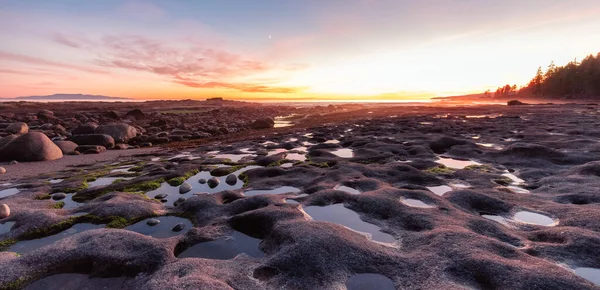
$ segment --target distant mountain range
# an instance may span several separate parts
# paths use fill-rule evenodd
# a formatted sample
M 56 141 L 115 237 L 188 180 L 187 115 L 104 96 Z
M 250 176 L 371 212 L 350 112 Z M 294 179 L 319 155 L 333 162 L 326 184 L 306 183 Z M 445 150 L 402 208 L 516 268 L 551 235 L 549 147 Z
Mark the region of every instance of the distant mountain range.
M 25 96 L 21 97 L 11 98 L 11 100 L 66 100 L 70 100 L 74 101 L 78 100 L 91 101 L 89 100 L 98 101 L 104 101 L 133 100 L 130 98 L 118 97 L 114 97 L 99 95 L 74 94 L 73 94 L 52 94 L 54 95 L 40 96 Z

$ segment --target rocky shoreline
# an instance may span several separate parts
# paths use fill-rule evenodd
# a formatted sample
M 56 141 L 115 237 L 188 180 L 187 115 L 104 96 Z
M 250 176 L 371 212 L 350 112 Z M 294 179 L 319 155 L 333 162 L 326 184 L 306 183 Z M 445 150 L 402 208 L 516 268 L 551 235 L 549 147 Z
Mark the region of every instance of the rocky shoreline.
M 52 138 L 66 137 L 79 146 L 111 146 L 109 135 L 115 143 L 141 147 L 145 141 L 154 144 L 162 131 L 169 140 L 159 150 L 133 155 L 126 160 L 106 160 L 44 173 L 34 177 L 22 176 L 0 185 L 0 214 L 7 216 L 0 220 L 0 289 L 116 289 L 363 289 L 364 285 L 381 289 L 599 289 L 600 266 L 600 200 L 596 192 L 600 182 L 600 107 L 596 105 L 568 105 L 445 107 L 364 106 L 306 109 L 276 107 L 212 108 L 207 114 L 191 113 L 184 117 L 159 114 L 167 117 L 165 128 L 150 129 L 159 118 L 148 108 L 139 109 L 145 119 L 128 114 L 133 108 L 117 111 L 119 122 L 96 112 L 64 126 L 66 115 L 53 111 L 58 121 L 50 128 L 39 112 L 9 116 L 2 114 L 3 132 L 28 137 L 16 120 Z M 277 129 L 267 126 L 253 127 L 257 120 L 299 113 L 293 127 Z M 72 133 L 91 121 L 99 125 L 85 135 Z M 199 129 L 209 126 L 227 128 L 228 132 L 212 133 Z M 118 131 L 101 127 L 120 122 Z M 55 133 L 57 125 L 65 127 L 66 134 Z M 188 138 L 202 133 L 212 134 L 199 138 Z

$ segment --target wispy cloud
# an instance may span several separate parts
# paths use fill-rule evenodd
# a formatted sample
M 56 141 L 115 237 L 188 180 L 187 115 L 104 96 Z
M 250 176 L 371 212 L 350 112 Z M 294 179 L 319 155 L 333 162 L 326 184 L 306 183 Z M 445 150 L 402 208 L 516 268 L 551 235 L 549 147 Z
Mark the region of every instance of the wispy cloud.
M 109 72 L 102 70 L 90 68 L 82 66 L 69 64 L 53 61 L 51 61 L 40 58 L 19 54 L 1 51 L 0 52 L 0 60 L 16 62 L 44 66 L 49 66 L 59 68 L 65 68 L 70 69 L 92 73 L 99 74 L 106 74 Z

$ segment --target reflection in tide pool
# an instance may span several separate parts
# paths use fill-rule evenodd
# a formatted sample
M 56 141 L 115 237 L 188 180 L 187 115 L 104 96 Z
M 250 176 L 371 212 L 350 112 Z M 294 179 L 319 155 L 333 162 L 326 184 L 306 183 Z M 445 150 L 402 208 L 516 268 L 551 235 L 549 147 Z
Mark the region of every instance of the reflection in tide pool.
M 433 208 L 434 206 L 427 204 L 420 200 L 414 199 L 402 199 L 401 202 L 406 205 L 413 207 L 420 208 Z
M 187 249 L 177 256 L 179 258 L 193 257 L 197 258 L 214 259 L 222 260 L 233 259 L 239 254 L 243 253 L 251 257 L 259 258 L 264 256 L 264 253 L 259 249 L 260 239 L 253 238 L 235 230 L 231 236 L 222 238 L 212 241 L 199 243 Z
M 9 232 L 11 228 L 15 223 L 16 222 L 3 222 L 5 223 L 0 223 L 0 235 L 5 233 Z
M 482 165 L 479 163 L 474 161 L 468 160 L 462 160 L 450 158 L 440 157 L 439 158 L 436 162 L 450 168 L 457 169 L 463 169 L 468 166 L 475 165 Z
M 218 154 L 214 156 L 214 158 L 223 159 L 228 159 L 232 161 L 233 162 L 238 162 L 242 159 L 246 157 L 254 157 L 257 155 L 251 154 Z
M 346 158 L 351 158 L 355 155 L 354 154 L 352 149 L 345 148 L 341 148 L 343 149 L 339 149 L 332 151 L 331 152 L 331 153 L 339 157 Z
M 514 217 L 515 220 L 525 223 L 538 225 L 545 226 L 553 226 L 557 224 L 557 221 L 547 216 L 541 214 L 528 211 L 520 211 L 515 214 Z
M 336 190 L 342 191 L 355 195 L 357 195 L 361 193 L 359 190 L 346 186 L 342 185 L 338 185 L 333 188 Z
M 80 233 L 85 231 L 95 229 L 102 228 L 106 225 L 98 225 L 86 223 L 82 223 L 80 224 L 75 224 L 70 228 L 58 234 L 38 239 L 30 240 L 20 241 L 10 247 L 7 251 L 23 254 L 53 243 L 61 239 Z
M 284 187 L 279 187 L 274 189 L 262 190 L 250 190 L 243 192 L 244 195 L 248 197 L 253 196 L 265 194 L 273 194 L 292 193 L 296 193 L 302 191 L 298 188 L 289 186 L 282 186 Z
M 361 274 L 357 274 L 350 277 L 348 279 L 346 282 L 346 286 L 347 290 L 371 290 L 369 289 L 378 290 L 394 290 L 396 289 L 392 280 L 382 275 L 378 274 L 366 273 Z
M 10 188 L 8 189 L 0 190 L 0 198 L 1 198 L 9 196 L 16 194 L 20 192 L 17 188 Z
M 600 286 L 600 269 L 584 267 L 574 268 L 575 273 L 579 276 L 589 281 L 598 286 Z
M 162 216 L 156 218 L 146 219 L 134 224 L 127 227 L 125 229 L 156 238 L 167 238 L 183 234 L 192 229 L 193 225 L 190 220 L 183 218 L 172 216 Z M 183 230 L 179 231 L 173 231 L 172 229 L 179 224 L 184 224 Z M 150 220 L 157 220 L 161 222 L 153 226 L 146 224 Z
M 342 225 L 360 233 L 364 233 L 371 237 L 375 241 L 386 243 L 395 243 L 396 241 L 394 237 L 386 233 L 381 232 L 379 227 L 373 224 L 368 223 L 360 219 L 359 214 L 347 208 L 342 204 L 336 204 L 322 207 L 316 206 L 308 206 L 303 209 L 313 220 L 330 222 Z
M 448 192 L 452 191 L 452 187 L 445 185 L 441 185 L 443 186 L 427 187 L 427 189 L 435 194 L 441 196 Z

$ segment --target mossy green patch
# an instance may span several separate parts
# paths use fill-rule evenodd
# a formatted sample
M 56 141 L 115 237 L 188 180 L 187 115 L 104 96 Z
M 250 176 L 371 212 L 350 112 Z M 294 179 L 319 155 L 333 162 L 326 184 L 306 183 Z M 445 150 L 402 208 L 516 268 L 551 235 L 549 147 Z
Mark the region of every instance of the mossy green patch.
M 323 168 L 329 168 L 330 166 L 328 162 L 326 162 L 318 163 L 313 161 L 309 161 L 307 164 L 311 166 L 313 166 Z
M 200 172 L 200 171 L 196 169 L 188 172 L 183 176 L 172 178 L 167 181 L 168 184 L 172 186 L 178 186 L 184 183 L 185 181 L 186 180 Z
M 145 166 L 139 165 L 133 167 L 129 169 L 128 170 L 128 171 L 133 172 L 139 172 L 143 171 L 144 167 Z
M 7 239 L 0 241 L 0 251 L 4 251 L 5 250 L 14 244 L 18 242 L 16 241 L 18 240 L 10 238 L 8 239 Z
M 61 209 L 65 206 L 65 202 L 64 201 L 61 201 L 54 203 L 52 206 L 53 209 Z
M 0 285 L 0 289 L 13 290 L 22 289 L 32 281 L 33 279 L 32 277 L 24 276 L 17 279 L 8 283 Z
M 432 174 L 445 175 L 451 174 L 455 172 L 455 170 L 447 167 L 443 165 L 438 165 L 438 166 L 430 168 L 424 171 Z
M 160 178 L 161 179 L 151 180 L 147 181 L 138 183 L 124 188 L 123 191 L 126 192 L 146 192 L 154 190 L 160 188 L 162 182 L 164 182 L 164 179 Z
M 33 199 L 38 200 L 47 200 L 51 199 L 51 196 L 48 194 L 44 194 L 42 195 L 38 195 Z
M 493 182 L 500 185 L 505 186 L 511 185 L 512 181 L 510 178 L 506 177 L 501 177 L 503 178 L 492 179 Z
M 75 187 L 69 187 L 58 190 L 55 192 L 73 193 L 74 193 L 87 189 L 89 186 L 86 180 L 83 180 L 79 186 Z
M 108 228 L 115 228 L 119 229 L 127 227 L 130 223 L 128 220 L 122 217 L 110 217 L 108 218 L 112 220 L 105 226 Z
M 226 167 L 222 167 L 216 168 L 210 171 L 210 173 L 212 176 L 219 177 L 225 176 L 230 174 L 243 168 L 247 166 L 248 165 L 236 165 L 234 166 Z
M 491 172 L 492 168 L 491 166 L 487 165 L 470 165 L 463 168 L 466 170 L 470 170 L 482 172 Z
M 291 163 L 294 161 L 286 159 L 281 159 L 281 160 L 274 162 L 268 165 L 268 167 L 278 167 L 282 165 L 283 164 L 287 163 Z
M 249 184 L 249 175 L 248 177 L 247 173 L 244 172 L 240 174 L 239 177 L 243 182 L 243 187 L 247 187 Z

